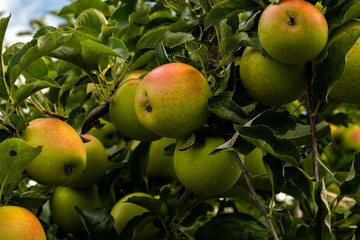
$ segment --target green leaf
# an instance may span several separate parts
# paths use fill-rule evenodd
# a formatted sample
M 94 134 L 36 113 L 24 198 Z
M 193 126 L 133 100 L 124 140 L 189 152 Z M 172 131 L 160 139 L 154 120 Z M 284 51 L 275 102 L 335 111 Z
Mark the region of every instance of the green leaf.
M 9 17 L 3 18 L 0 19 L 0 58 L 2 61 L 3 57 L 2 53 L 3 43 L 4 39 L 6 30 L 7 29 L 10 18 L 10 15 Z M 8 95 L 6 79 L 3 78 L 4 76 L 3 72 L 4 74 L 3 64 L 0 64 L 0 100 L 1 102 L 1 98 L 6 98 Z
M 185 47 L 192 61 L 199 67 L 205 66 L 206 60 L 205 56 L 208 51 L 208 48 L 203 44 L 198 44 L 193 41 L 188 41 L 186 42 L 185 43 Z
M 325 50 L 327 53 L 326 58 L 319 63 L 315 67 L 315 76 L 313 82 L 312 88 L 317 99 L 324 101 L 326 101 L 327 97 L 328 91 L 334 83 L 340 79 L 343 73 L 346 60 L 346 56 L 351 47 L 355 44 L 356 40 L 360 37 L 360 21 L 355 20 L 348 23 L 343 27 L 336 31 L 330 36 L 327 46 Z
M 48 77 L 45 77 L 38 80 L 39 79 L 32 79 L 19 87 L 15 93 L 13 97 L 14 99 L 14 106 L 17 107 L 27 98 L 38 91 L 42 89 L 52 87 L 56 88 L 60 88 L 60 87 L 52 78 Z
M 162 65 L 169 63 L 171 61 L 168 58 L 168 56 L 165 48 L 162 42 L 160 42 L 156 47 L 155 51 L 155 55 L 157 62 L 157 63 L 159 66 Z
M 266 126 L 258 125 L 259 126 L 244 127 L 236 125 L 235 129 L 239 134 L 243 138 L 251 143 L 267 152 L 276 157 L 295 166 L 299 165 L 300 159 L 300 154 L 299 150 L 295 144 L 289 140 L 278 138 L 273 130 Z
M 71 36 L 70 34 L 66 34 L 61 32 L 51 32 L 47 34 L 40 37 L 36 40 L 33 40 L 22 49 L 18 52 L 10 59 L 7 71 L 8 77 L 9 75 L 10 86 L 11 88 L 21 73 L 31 64 L 40 58 L 50 53 L 57 48 L 65 43 L 70 40 Z
M 89 39 L 81 42 L 82 50 L 82 54 L 86 63 L 91 66 L 92 69 L 97 69 L 98 64 L 99 64 L 101 59 L 105 56 L 111 55 L 113 56 L 122 57 L 119 53 L 107 46 Z
M 12 138 L 4 141 L 0 143 L 0 177 L 2 193 L 5 196 L 9 196 L 16 187 L 18 183 L 22 178 L 22 174 L 25 169 L 40 153 L 42 149 L 42 146 L 33 147 L 28 144 L 23 140 L 16 138 Z
M 221 240 L 262 239 L 267 239 L 267 236 L 270 236 L 270 232 L 265 225 L 256 219 L 252 216 L 244 213 L 223 213 L 207 222 L 197 230 L 195 235 L 195 239 L 204 240 Z
M 92 9 L 87 9 L 80 13 L 80 14 L 76 19 L 75 24 L 75 28 L 83 27 L 87 27 L 92 29 L 98 32 L 99 33 L 101 32 L 102 26 L 107 24 L 107 20 L 102 12 L 96 9 L 90 8 Z
M 125 43 L 121 40 L 117 38 L 113 37 L 112 36 L 109 40 L 109 42 L 108 46 L 120 55 L 123 59 L 127 59 L 129 56 L 129 52 L 127 48 L 126 47 Z
M 26 70 L 22 74 L 26 77 L 24 78 L 28 78 L 28 75 L 30 75 L 30 77 L 39 79 L 48 75 L 48 66 L 44 60 L 45 59 L 40 58 L 28 66 Z
M 141 37 L 138 42 L 135 49 L 139 50 L 145 48 L 150 48 L 154 49 L 161 40 L 166 48 L 167 47 L 172 48 L 182 44 L 189 40 L 193 40 L 194 36 L 190 33 L 184 32 L 173 32 L 169 31 L 166 27 L 159 27 L 159 28 L 151 30 L 150 30 L 143 35 Z
M 295 128 L 293 130 L 289 130 L 286 134 L 279 136 L 280 138 L 292 140 L 294 142 L 298 145 L 307 145 L 312 144 L 312 138 L 310 125 L 297 124 Z M 330 135 L 330 127 L 328 123 L 324 121 L 321 122 L 315 125 L 315 134 L 318 139 L 325 137 Z
M 345 195 L 354 194 L 358 191 L 360 183 L 360 152 L 356 152 L 354 155 L 354 159 L 352 165 L 345 182 L 343 182 L 340 186 L 340 195 Z
M 80 207 L 75 206 L 75 209 L 79 214 L 83 223 L 88 234 L 89 240 L 112 239 L 117 239 L 117 235 L 116 231 L 114 227 L 114 219 L 110 213 L 104 208 L 92 208 L 81 211 Z
M 228 92 L 224 92 L 217 97 L 212 98 L 208 100 L 208 106 L 211 112 L 221 117 L 237 123 L 244 123 L 246 122 L 248 118 L 244 111 L 232 100 L 233 94 L 232 92 L 226 91 Z
M 146 68 L 144 67 L 150 64 L 148 63 L 156 63 L 156 61 L 155 50 L 150 50 L 144 53 L 135 60 L 133 65 L 130 70 L 134 70 L 142 68 Z
M 345 1 L 344 1 L 339 5 L 333 8 L 331 8 L 327 11 L 325 15 L 330 31 L 332 31 L 335 27 L 339 26 L 344 23 L 355 18 L 359 18 L 360 16 L 360 4 L 358 0 L 347 0 Z
M 252 11 L 260 8 L 260 6 L 255 2 L 251 0 L 233 0 L 229 1 L 226 1 L 219 4 L 214 7 L 205 18 L 205 29 L 209 28 L 210 27 L 218 22 L 223 19 L 229 18 L 233 16 L 242 12 Z
M 284 110 L 277 110 L 279 111 L 271 110 L 265 110 L 257 117 L 254 120 L 251 125 L 253 126 L 260 125 L 265 125 L 269 127 L 274 130 L 277 135 L 281 135 L 284 134 L 290 130 L 295 130 L 296 120 L 296 119 L 292 117 L 288 111 Z
M 94 8 L 99 10 L 105 14 L 103 15 L 109 16 L 110 14 L 109 8 L 106 2 L 104 2 L 100 0 L 77 0 L 72 2 L 68 5 L 64 7 L 63 7 L 59 13 L 59 15 L 71 14 L 73 13 L 78 15 L 79 14 L 84 10 L 90 8 Z

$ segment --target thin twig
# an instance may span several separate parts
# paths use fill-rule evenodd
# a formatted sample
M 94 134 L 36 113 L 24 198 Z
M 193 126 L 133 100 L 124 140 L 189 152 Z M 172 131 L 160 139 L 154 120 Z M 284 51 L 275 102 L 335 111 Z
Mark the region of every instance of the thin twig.
M 111 159 L 117 155 L 121 152 L 127 147 L 129 142 L 125 142 L 124 146 L 122 146 L 122 147 L 118 149 L 114 152 L 108 156 L 108 159 Z
M 318 174 L 317 149 L 317 142 L 315 134 L 316 131 L 315 126 L 315 122 L 313 106 L 312 101 L 311 91 L 312 75 L 313 77 L 312 70 L 312 64 L 313 63 L 309 62 L 306 65 L 307 82 L 306 91 L 306 98 L 308 106 L 309 116 L 310 120 L 310 124 L 312 140 L 313 163 L 313 179 L 314 183 L 319 181 Z
M 179 212 L 179 211 L 184 204 L 191 194 L 191 191 L 187 189 L 185 191 L 180 198 L 176 206 L 175 211 L 176 213 Z
M 273 226 L 269 217 L 269 215 L 266 210 L 264 206 L 258 196 L 251 182 L 250 177 L 243 164 L 237 152 L 236 151 L 232 151 L 232 152 L 236 159 L 243 173 L 248 186 L 251 194 L 252 194 L 260 208 L 265 218 L 268 225 L 273 236 L 274 240 L 278 240 L 279 239 Z

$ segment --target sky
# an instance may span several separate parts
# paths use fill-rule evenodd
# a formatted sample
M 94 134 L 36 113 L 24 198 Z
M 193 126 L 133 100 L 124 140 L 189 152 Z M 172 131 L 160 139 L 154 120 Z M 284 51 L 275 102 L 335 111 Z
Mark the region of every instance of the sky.
M 17 33 L 20 32 L 33 31 L 30 25 L 30 20 L 44 18 L 47 25 L 56 26 L 61 23 L 62 19 L 53 15 L 46 13 L 49 11 L 60 11 L 63 6 L 67 5 L 72 2 L 69 0 L 0 0 L 0 10 L 1 14 L 0 17 L 7 17 L 11 14 L 9 25 L 6 32 L 5 37 L 4 45 L 7 46 L 17 42 L 27 42 L 32 39 L 32 35 L 24 36 L 17 36 Z

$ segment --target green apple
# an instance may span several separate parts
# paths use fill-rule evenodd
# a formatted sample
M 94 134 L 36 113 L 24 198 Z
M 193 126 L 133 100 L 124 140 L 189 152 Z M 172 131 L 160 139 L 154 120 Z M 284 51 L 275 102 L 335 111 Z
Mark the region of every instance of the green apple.
M 132 139 L 147 142 L 153 141 L 159 139 L 160 137 L 143 126 L 138 119 L 135 110 L 135 94 L 138 87 L 140 83 L 140 79 L 131 79 L 133 80 L 128 80 L 121 84 L 111 99 L 110 104 L 109 113 L 111 121 L 122 135 Z
M 49 201 L 49 205 L 51 217 L 57 225 L 61 227 L 65 231 L 70 233 L 74 233 L 79 232 L 85 230 L 81 219 L 78 213 L 75 209 L 75 206 L 79 207 L 82 211 L 91 208 L 101 207 L 102 204 L 99 198 L 97 189 L 96 184 L 88 188 L 77 189 L 66 186 L 62 186 L 56 187 Z
M 32 179 L 41 184 L 50 185 L 67 185 L 79 178 L 86 166 L 86 153 L 84 145 L 78 133 L 67 123 L 58 119 L 50 118 L 38 118 L 30 122 L 28 127 L 24 130 L 23 137 L 30 145 L 43 145 L 42 151 L 26 169 L 27 172 Z
M 147 74 L 148 72 L 149 71 L 145 70 L 139 69 L 141 70 L 136 70 L 128 73 L 125 77 L 122 82 L 124 82 L 128 80 L 134 79 L 138 79 L 143 75 Z
M 31 212 L 23 207 L 15 206 L 2 206 L 0 209 L 0 240 L 46 240 L 45 232 L 40 222 L 36 216 Z
M 360 150 L 360 126 L 352 124 L 348 124 L 350 125 L 347 127 L 341 126 L 337 128 L 334 130 L 332 135 L 333 141 L 331 146 L 335 152 L 339 152 L 349 150 L 353 150 L 355 151 Z
M 241 81 L 245 89 L 252 98 L 265 105 L 274 106 L 280 106 L 292 102 L 300 97 L 304 94 L 306 86 L 306 65 L 290 65 L 279 62 L 272 58 L 267 54 L 262 54 L 261 50 L 253 47 L 247 47 L 242 56 L 240 62 L 240 75 Z
M 135 110 L 139 120 L 143 125 L 151 131 L 161 136 L 171 138 L 184 138 L 190 135 L 194 131 L 200 129 L 206 122 L 210 115 L 207 105 L 208 99 L 212 97 L 212 93 L 209 85 L 205 77 L 196 69 L 189 65 L 182 63 L 169 63 L 158 67 L 149 72 L 140 83 L 136 92 Z
M 133 203 L 127 202 L 126 201 L 133 196 L 146 197 L 152 198 L 152 196 L 148 194 L 139 192 L 134 192 L 123 197 L 115 204 L 110 213 L 114 218 L 114 226 L 118 234 L 120 234 L 130 220 L 136 216 L 142 215 L 144 213 L 149 211 L 147 209 Z M 160 229 L 156 227 L 153 223 L 148 223 L 143 229 L 136 233 L 137 234 L 130 239 L 135 240 L 150 240 L 155 239 L 154 237 L 159 233 Z
M 332 85 L 331 90 L 329 94 L 329 98 L 342 103 L 360 104 L 360 99 L 359 95 L 360 87 L 359 75 L 360 69 L 360 38 L 358 38 L 356 42 L 348 52 L 342 76 L 340 80 L 336 82 Z M 347 34 L 351 36 L 355 31 L 359 31 L 360 25 L 360 20 L 354 20 L 342 26 L 334 32 L 334 37 L 341 32 L 341 34 L 345 35 Z M 329 40 L 329 43 L 333 40 Z
M 150 146 L 149 153 L 149 158 L 147 168 L 147 176 L 151 178 L 177 179 L 174 167 L 174 156 L 168 156 L 164 154 L 164 149 L 170 145 L 176 143 L 176 139 L 166 138 L 162 138 L 152 142 Z
M 252 184 L 256 190 L 272 191 L 272 186 L 269 180 L 265 166 L 263 162 L 263 153 L 261 149 L 256 147 L 256 148 L 246 155 L 244 155 L 244 161 L 243 163 L 246 170 L 249 173 Z M 243 174 L 242 174 L 240 178 L 239 183 L 242 187 L 248 188 L 246 181 Z
M 84 142 L 86 152 L 87 160 L 85 169 L 83 173 L 76 181 L 71 184 L 72 187 L 81 188 L 86 188 L 91 186 L 95 184 L 104 176 L 107 169 L 108 163 L 108 159 L 107 155 L 106 150 L 101 142 L 97 138 L 93 136 L 85 133 L 82 137 L 90 141 L 85 143 Z
M 328 27 L 327 22 L 324 16 L 315 6 L 308 2 L 303 0 L 281 0 L 277 3 L 273 3 L 266 7 L 259 19 L 258 30 L 259 39 L 266 52 L 275 59 L 286 64 L 303 64 L 309 61 L 311 61 L 319 55 L 326 45 L 328 38 Z
M 93 136 L 94 136 L 103 144 L 105 148 L 109 148 L 119 143 L 120 141 L 119 137 L 118 136 L 117 130 L 115 126 L 112 122 L 107 121 L 104 119 L 100 118 L 99 120 L 101 124 L 103 124 L 104 125 L 100 128 L 92 128 L 88 133 Z
M 174 165 L 176 174 L 180 182 L 190 191 L 200 196 L 207 197 L 213 197 L 225 192 L 231 188 L 239 178 L 241 171 L 237 162 L 232 153 L 225 151 L 210 155 L 213 150 L 225 143 L 224 139 L 217 137 L 213 137 L 207 136 L 203 144 L 199 143 L 196 143 L 186 150 L 180 150 L 185 143 L 185 140 L 179 140 L 176 147 L 174 155 Z

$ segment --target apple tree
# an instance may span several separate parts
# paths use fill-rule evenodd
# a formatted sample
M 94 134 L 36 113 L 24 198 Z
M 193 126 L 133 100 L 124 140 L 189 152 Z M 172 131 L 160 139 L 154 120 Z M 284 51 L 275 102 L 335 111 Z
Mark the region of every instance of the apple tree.
M 1 16 L 0 26 L 0 219 L 24 219 L 10 227 L 0 228 L 0 235 L 15 239 L 25 239 L 21 234 L 28 231 L 27 237 L 46 235 L 47 239 L 184 239 L 208 240 L 223 239 L 360 239 L 360 206 L 360 104 L 360 5 L 358 0 L 151 0 L 74 0 L 53 14 L 64 20 L 62 25 L 55 27 L 36 19 L 32 21 L 34 29 L 29 42 L 6 46 L 4 42 L 11 16 Z M 43 229 L 32 232 L 23 224 L 29 220 L 13 210 L 4 210 L 10 206 L 17 206 L 29 210 L 41 224 Z

